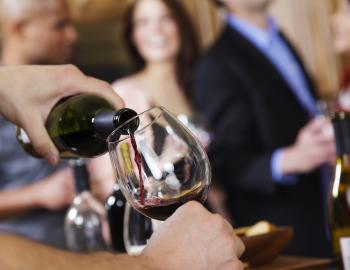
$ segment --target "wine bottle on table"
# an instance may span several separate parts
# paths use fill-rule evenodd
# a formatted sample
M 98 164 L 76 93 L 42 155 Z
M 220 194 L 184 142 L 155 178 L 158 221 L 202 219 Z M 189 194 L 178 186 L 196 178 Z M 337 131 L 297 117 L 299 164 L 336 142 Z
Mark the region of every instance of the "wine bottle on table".
M 337 261 L 337 265 L 339 269 L 343 269 L 350 270 L 350 112 L 339 111 L 332 114 L 332 123 L 335 134 L 337 158 L 334 176 L 330 189 L 329 204 L 329 225 L 331 233 L 333 250 Z
M 55 105 L 49 114 L 45 126 L 50 137 L 59 151 L 62 158 L 75 158 L 79 157 L 90 158 L 106 153 L 108 149 L 106 139 L 113 130 L 122 125 L 121 133 L 126 135 L 135 131 L 139 124 L 138 118 L 125 124 L 129 120 L 138 114 L 134 111 L 125 107 L 117 111 L 109 102 L 102 98 L 91 94 L 80 94 L 63 99 Z M 40 157 L 34 150 L 27 135 L 22 128 L 17 130 L 17 138 L 26 152 L 34 156 Z
M 113 193 L 109 196 L 106 202 L 105 207 L 107 212 L 110 230 L 113 250 L 117 252 L 124 252 L 126 251 L 123 238 L 124 224 L 124 216 L 126 204 L 126 200 L 122 193 L 118 184 L 115 184 Z
M 102 205 L 93 197 L 89 191 L 89 177 L 84 160 L 80 159 L 69 160 L 74 171 L 74 175 L 77 194 L 74 199 L 66 214 L 64 227 L 66 243 L 67 248 L 74 251 L 85 252 L 107 250 L 107 246 L 104 241 L 102 229 L 103 227 L 101 213 L 104 209 Z

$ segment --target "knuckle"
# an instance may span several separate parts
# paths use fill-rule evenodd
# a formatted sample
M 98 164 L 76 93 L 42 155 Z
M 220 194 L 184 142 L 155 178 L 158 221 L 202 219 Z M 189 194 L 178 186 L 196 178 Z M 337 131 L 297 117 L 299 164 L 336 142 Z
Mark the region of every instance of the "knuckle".
M 202 209 L 202 205 L 199 202 L 195 201 L 191 201 L 186 204 L 189 209 L 190 210 L 194 212 L 200 211 Z
M 222 230 L 227 227 L 226 221 L 225 221 L 223 217 L 218 214 L 213 214 L 211 218 L 211 222 L 215 228 L 219 229 L 217 230 Z
M 32 142 L 33 146 L 36 151 L 37 152 L 43 156 L 47 156 L 48 155 L 50 150 L 48 145 L 46 143 L 40 142 L 36 142 L 38 143 Z
M 230 238 L 226 238 L 224 244 L 226 249 L 229 254 L 236 256 L 237 256 L 238 251 L 238 247 L 234 241 L 234 240 Z
M 101 87 L 105 88 L 106 89 L 111 88 L 110 84 L 104 81 L 100 81 Z
M 68 64 L 63 66 L 63 71 L 69 74 L 74 73 L 80 72 L 79 71 L 79 70 L 75 65 L 71 64 Z
M 241 239 L 242 238 L 236 237 L 235 236 L 235 241 L 236 253 L 238 257 L 241 257 L 244 253 L 246 249 L 245 245 Z

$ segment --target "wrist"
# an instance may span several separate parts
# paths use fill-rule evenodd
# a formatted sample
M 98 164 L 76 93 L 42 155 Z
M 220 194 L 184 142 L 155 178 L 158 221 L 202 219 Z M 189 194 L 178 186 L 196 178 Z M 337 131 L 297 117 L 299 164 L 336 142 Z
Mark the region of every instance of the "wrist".
M 30 195 L 30 200 L 32 203 L 34 207 L 41 208 L 45 208 L 45 202 L 43 198 L 43 192 L 41 180 L 40 182 L 34 183 L 34 184 L 30 186 L 30 190 L 28 193 L 29 197 Z
M 295 146 L 289 146 L 291 147 L 287 147 L 282 150 L 280 158 L 280 165 L 281 171 L 283 175 L 289 175 L 294 174 L 299 172 L 298 169 L 298 159 L 296 158 L 295 151 Z

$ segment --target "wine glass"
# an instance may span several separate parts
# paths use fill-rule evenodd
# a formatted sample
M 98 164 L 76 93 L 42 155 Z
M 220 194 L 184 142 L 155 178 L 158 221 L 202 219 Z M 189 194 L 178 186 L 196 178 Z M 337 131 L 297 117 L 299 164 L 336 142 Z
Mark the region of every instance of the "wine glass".
M 131 119 L 116 129 L 107 139 L 111 161 L 122 191 L 128 202 L 138 211 L 151 218 L 159 220 L 165 220 L 183 204 L 191 200 L 195 200 L 203 203 L 206 199 L 210 183 L 211 173 L 209 162 L 205 150 L 193 134 L 174 116 L 163 107 L 157 107 L 146 111 Z M 134 133 L 125 134 L 126 127 L 136 122 L 140 124 Z
M 146 247 L 148 240 L 151 236 L 154 230 L 152 219 L 145 216 L 131 207 L 127 202 L 124 215 L 124 229 L 123 234 L 124 244 L 128 255 L 135 256 L 140 255 L 144 248 Z

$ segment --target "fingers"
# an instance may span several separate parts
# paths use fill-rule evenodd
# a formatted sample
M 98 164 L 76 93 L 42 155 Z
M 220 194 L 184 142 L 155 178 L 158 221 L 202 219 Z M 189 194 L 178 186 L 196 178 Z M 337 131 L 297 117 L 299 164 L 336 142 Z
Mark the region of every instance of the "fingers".
M 123 100 L 117 95 L 113 89 L 107 82 L 87 76 L 79 71 L 79 75 L 78 72 L 71 80 L 67 80 L 68 86 L 68 90 L 71 91 L 70 95 L 83 92 L 97 95 L 107 100 L 117 109 L 123 108 L 124 104 Z
M 302 136 L 307 136 L 311 140 L 318 140 L 333 141 L 334 139 L 334 134 L 332 126 L 330 120 L 324 117 L 318 117 L 308 123 L 301 131 Z
M 124 107 L 124 103 L 122 99 L 116 94 L 111 85 L 104 81 L 91 77 L 84 75 L 78 68 L 73 65 L 66 65 L 61 67 L 61 74 L 56 78 L 60 81 L 57 82 L 65 89 L 64 95 L 72 95 L 82 93 L 88 93 L 97 95 L 109 101 L 116 109 Z M 61 78 L 65 78 L 64 82 Z
M 308 122 L 304 129 L 307 129 L 312 132 L 321 132 L 325 125 L 329 124 L 329 120 L 325 117 L 321 116 L 319 116 Z
M 85 77 L 84 84 L 83 83 L 84 90 L 85 90 L 90 93 L 98 95 L 109 101 L 115 108 L 119 109 L 124 107 L 124 101 L 118 96 L 110 85 L 106 82 L 90 77 Z
M 35 150 L 39 154 L 43 157 L 49 162 L 53 165 L 57 164 L 59 160 L 59 155 L 57 150 L 53 143 L 49 137 L 45 128 L 42 120 L 40 116 L 33 115 L 29 118 L 23 119 L 26 121 L 21 121 L 22 125 L 22 128 L 26 131 Z
M 324 117 L 319 117 L 309 122 L 303 129 L 301 135 L 298 139 L 298 143 L 300 146 L 300 151 L 304 152 L 307 151 L 307 155 L 323 161 L 329 160 L 330 156 L 335 155 L 335 147 L 333 130 L 329 120 Z
M 243 270 L 244 268 L 244 267 L 243 263 L 239 260 L 231 260 L 227 262 L 223 264 L 222 264 L 218 267 L 215 269 L 220 270 Z
M 240 237 L 235 236 L 233 239 L 236 247 L 236 253 L 238 258 L 240 258 L 243 254 L 245 250 L 245 246 L 243 242 Z

